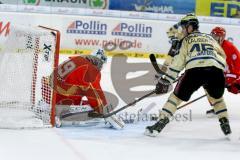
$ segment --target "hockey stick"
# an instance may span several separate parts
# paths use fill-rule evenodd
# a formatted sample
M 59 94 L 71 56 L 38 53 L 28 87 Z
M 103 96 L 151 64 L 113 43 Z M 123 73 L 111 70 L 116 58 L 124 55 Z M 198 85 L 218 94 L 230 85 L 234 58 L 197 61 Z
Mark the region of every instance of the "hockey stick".
M 157 62 L 156 58 L 154 54 L 150 54 L 149 56 L 151 63 L 155 70 L 158 74 L 166 75 L 166 73 L 161 70 L 158 65 Z
M 144 99 L 154 94 L 155 94 L 155 90 L 154 90 L 149 93 L 130 103 L 112 112 L 107 114 L 103 114 L 92 112 L 89 113 L 89 117 L 96 118 L 106 118 L 111 116 L 131 106 Z
M 183 105 L 178 107 L 177 110 L 181 110 L 180 109 L 185 107 L 203 98 L 207 96 L 207 94 L 205 94 L 201 96 L 185 104 L 183 104 Z M 151 120 L 158 120 L 158 116 L 154 117 L 151 117 Z
M 89 117 L 96 118 L 106 118 L 111 116 L 135 104 L 143 99 L 152 95 L 153 94 L 155 94 L 155 90 L 147 94 L 132 102 L 128 104 L 127 105 L 120 108 L 119 109 L 107 114 L 102 114 L 94 112 L 90 112 L 89 115 Z M 157 63 L 157 62 L 156 58 L 154 54 L 150 54 L 149 57 L 152 65 L 157 73 L 164 75 L 165 75 L 169 76 L 168 75 L 160 69 Z M 180 79 L 178 79 L 173 82 L 174 83 L 176 82 Z
M 158 74 L 165 75 L 171 77 L 169 75 L 164 72 L 160 69 L 155 56 L 154 54 L 150 54 L 149 56 L 151 63 L 155 70 Z M 179 77 L 174 81 L 172 82 L 174 83 L 178 81 L 179 81 L 179 80 L 181 76 Z
M 177 108 L 177 110 L 178 110 L 188 105 L 193 103 L 194 102 L 199 100 L 207 96 L 207 94 L 205 94 L 201 96 L 183 105 Z

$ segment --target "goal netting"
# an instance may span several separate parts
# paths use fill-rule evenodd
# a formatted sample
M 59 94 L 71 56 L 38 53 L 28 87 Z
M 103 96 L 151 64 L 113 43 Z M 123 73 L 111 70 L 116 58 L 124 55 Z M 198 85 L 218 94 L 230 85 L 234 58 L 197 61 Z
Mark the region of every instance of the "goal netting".
M 54 125 L 55 111 L 55 92 L 49 87 L 44 87 L 50 85 L 43 85 L 43 83 L 48 83 L 48 77 L 53 73 L 54 69 L 58 64 L 58 60 L 60 37 L 60 33 L 59 31 L 44 27 L 10 26 L 10 32 L 8 36 L 1 45 L 0 54 L 0 128 L 33 128 L 46 127 Z

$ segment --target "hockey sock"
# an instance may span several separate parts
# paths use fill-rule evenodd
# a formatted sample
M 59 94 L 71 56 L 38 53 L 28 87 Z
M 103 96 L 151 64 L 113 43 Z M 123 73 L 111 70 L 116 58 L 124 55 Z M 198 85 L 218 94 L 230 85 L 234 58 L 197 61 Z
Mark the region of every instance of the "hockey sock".
M 173 116 L 173 115 L 176 111 L 177 110 L 177 106 L 181 104 L 182 100 L 179 99 L 179 98 L 174 95 L 174 93 L 171 93 L 171 94 L 168 99 L 164 106 L 163 107 L 162 111 L 160 113 L 159 117 L 160 119 L 164 119 L 165 117 L 169 117 Z
M 212 105 L 215 112 L 219 119 L 225 117 L 227 118 L 228 116 L 226 105 L 224 101 L 223 97 L 222 97 L 218 99 L 214 99 L 216 98 L 209 97 L 209 100 Z
M 209 102 L 209 103 L 213 108 L 213 104 L 212 104 L 210 95 L 208 94 L 206 90 L 204 90 L 207 96 L 207 98 Z

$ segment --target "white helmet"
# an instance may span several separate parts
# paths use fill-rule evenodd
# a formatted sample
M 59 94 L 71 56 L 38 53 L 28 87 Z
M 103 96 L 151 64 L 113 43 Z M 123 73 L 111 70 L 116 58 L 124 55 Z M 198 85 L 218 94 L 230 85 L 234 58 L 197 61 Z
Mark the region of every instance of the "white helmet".
M 92 56 L 96 56 L 98 58 L 104 63 L 108 62 L 107 61 L 107 55 L 106 57 L 105 53 L 103 49 L 98 49 L 91 53 Z

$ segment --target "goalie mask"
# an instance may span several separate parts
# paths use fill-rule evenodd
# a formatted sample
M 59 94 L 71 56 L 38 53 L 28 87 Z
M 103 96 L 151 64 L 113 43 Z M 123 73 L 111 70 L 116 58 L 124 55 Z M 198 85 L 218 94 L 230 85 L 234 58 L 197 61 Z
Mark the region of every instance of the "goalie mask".
M 97 50 L 91 53 L 91 55 L 95 56 L 100 59 L 103 63 L 106 63 L 107 61 L 107 55 L 106 57 L 105 53 L 103 49 L 97 49 Z
M 95 51 L 91 53 L 92 54 L 86 56 L 86 59 L 94 65 L 100 70 L 102 69 L 103 65 L 103 64 L 107 62 L 107 57 L 105 55 L 103 50 L 101 49 L 99 49 Z

